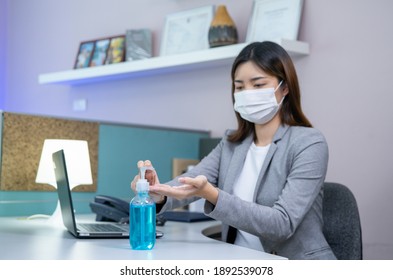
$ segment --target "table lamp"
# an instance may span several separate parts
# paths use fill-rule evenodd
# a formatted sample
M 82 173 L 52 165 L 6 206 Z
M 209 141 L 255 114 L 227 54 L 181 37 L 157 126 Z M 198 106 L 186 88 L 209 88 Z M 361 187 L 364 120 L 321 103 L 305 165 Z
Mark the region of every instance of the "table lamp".
M 57 189 L 57 185 L 55 175 L 52 154 L 62 149 L 64 152 L 70 188 L 71 189 L 79 185 L 89 185 L 93 183 L 91 169 L 90 160 L 87 141 L 81 140 L 48 139 L 44 141 L 39 165 L 35 182 L 38 183 L 47 184 L 51 185 Z M 48 222 L 55 224 L 61 224 L 61 209 L 58 199 L 56 208 L 53 214 L 49 217 Z

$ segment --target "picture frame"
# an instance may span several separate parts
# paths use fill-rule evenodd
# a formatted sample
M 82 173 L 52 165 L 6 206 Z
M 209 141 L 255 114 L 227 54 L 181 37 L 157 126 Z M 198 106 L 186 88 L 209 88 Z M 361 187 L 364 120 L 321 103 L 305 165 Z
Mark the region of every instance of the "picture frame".
M 95 42 L 96 41 L 86 41 L 80 43 L 78 51 L 74 65 L 74 69 L 77 69 L 89 67 L 91 58 L 94 50 Z
M 126 30 L 126 39 L 125 46 L 126 50 L 125 55 L 125 61 L 132 61 L 150 58 L 153 56 L 152 33 L 151 29 L 130 29 Z
M 113 64 L 121 62 L 123 62 L 125 58 L 125 35 L 119 35 L 121 36 L 117 36 L 110 38 L 110 40 L 109 47 L 107 51 L 107 55 L 105 60 L 105 64 Z
M 160 54 L 161 56 L 177 54 L 201 50 L 209 48 L 208 35 L 209 28 L 214 16 L 214 5 L 210 5 L 171 14 L 166 16 L 162 40 L 160 48 Z
M 303 0 L 254 0 L 252 14 L 249 22 L 246 39 L 246 42 L 261 41 L 274 41 L 282 39 L 293 40 L 297 40 L 302 13 L 303 5 Z
M 92 67 L 104 65 L 106 59 L 109 46 L 111 38 L 104 38 L 103 39 L 99 39 L 95 41 L 94 50 L 93 54 L 91 58 L 89 66 Z

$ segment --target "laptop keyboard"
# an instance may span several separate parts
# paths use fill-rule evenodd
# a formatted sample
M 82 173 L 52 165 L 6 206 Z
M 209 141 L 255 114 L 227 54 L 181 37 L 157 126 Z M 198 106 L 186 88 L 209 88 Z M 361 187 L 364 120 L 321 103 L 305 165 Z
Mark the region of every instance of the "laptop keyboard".
M 110 224 L 78 224 L 78 226 L 86 231 L 91 232 L 127 232 L 127 228 L 125 226 L 124 228 Z

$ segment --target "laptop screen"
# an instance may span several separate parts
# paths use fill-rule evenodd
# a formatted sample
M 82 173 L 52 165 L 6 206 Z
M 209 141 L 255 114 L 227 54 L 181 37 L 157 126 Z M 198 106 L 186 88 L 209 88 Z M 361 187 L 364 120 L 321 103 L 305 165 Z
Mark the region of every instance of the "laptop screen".
M 58 196 L 59 198 L 63 222 L 66 228 L 73 233 L 76 234 L 76 226 L 74 214 L 70 188 L 69 189 L 69 184 L 64 153 L 63 149 L 53 153 L 52 159 L 53 158 L 55 174 L 57 185 Z

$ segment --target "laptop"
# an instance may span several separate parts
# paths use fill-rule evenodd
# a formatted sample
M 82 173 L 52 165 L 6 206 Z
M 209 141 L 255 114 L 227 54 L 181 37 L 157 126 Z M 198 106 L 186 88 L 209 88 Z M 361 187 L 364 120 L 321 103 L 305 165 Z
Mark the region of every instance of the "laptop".
M 62 214 L 63 224 L 72 235 L 78 238 L 129 238 L 129 224 L 120 224 L 108 222 L 97 222 L 85 223 L 77 222 L 75 218 L 74 210 L 67 172 L 67 169 L 63 150 L 59 150 L 52 155 L 53 160 L 59 200 Z M 162 232 L 158 231 L 156 233 L 156 237 L 162 237 Z

